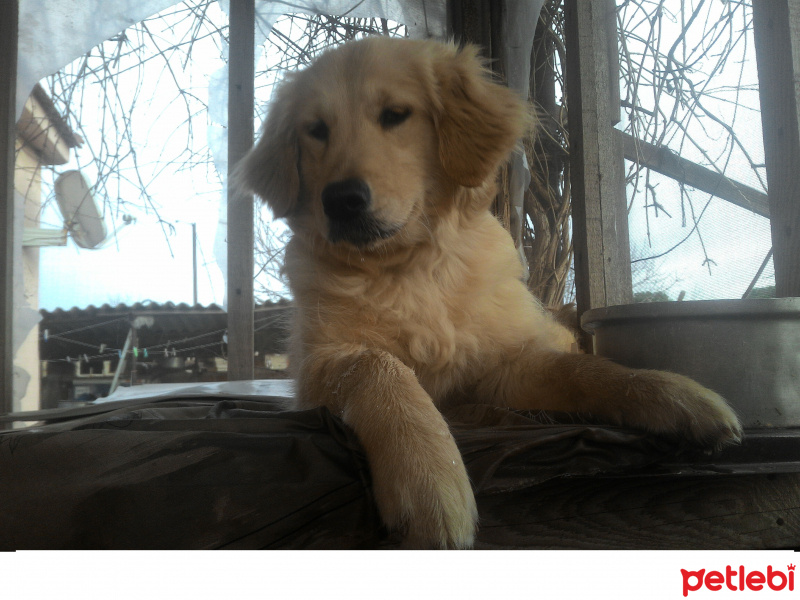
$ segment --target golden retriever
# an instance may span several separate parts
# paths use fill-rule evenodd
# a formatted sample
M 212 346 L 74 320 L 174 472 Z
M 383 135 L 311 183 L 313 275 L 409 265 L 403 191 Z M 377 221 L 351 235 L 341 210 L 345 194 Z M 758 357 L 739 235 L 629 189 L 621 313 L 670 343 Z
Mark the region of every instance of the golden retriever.
M 529 125 L 529 112 L 513 92 L 493 81 L 472 47 L 460 49 L 443 43 L 373 37 L 330 49 L 300 73 L 290 74 L 277 90 L 257 144 L 239 164 L 237 177 L 247 188 L 265 200 L 277 218 L 285 218 L 294 234 L 286 249 L 285 270 L 297 309 L 291 352 L 300 406 L 327 406 L 355 431 L 368 456 L 378 510 L 388 527 L 401 530 L 410 547 L 464 548 L 472 546 L 478 522 L 475 500 L 459 450 L 438 407 L 455 402 L 482 402 L 518 409 L 541 409 L 587 413 L 610 424 L 625 425 L 714 447 L 740 439 L 741 429 L 736 416 L 721 397 L 684 376 L 655 371 L 632 370 L 592 355 L 569 353 L 574 336 L 539 305 L 523 284 L 523 270 L 509 235 L 488 209 L 495 195 L 495 175 Z

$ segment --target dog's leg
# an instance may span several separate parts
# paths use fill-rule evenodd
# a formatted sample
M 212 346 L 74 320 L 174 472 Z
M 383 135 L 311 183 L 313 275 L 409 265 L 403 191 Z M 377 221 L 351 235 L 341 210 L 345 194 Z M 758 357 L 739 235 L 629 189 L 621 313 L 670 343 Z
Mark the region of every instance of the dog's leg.
M 554 410 L 589 414 L 609 423 L 629 426 L 676 438 L 686 438 L 704 446 L 717 448 L 740 440 L 742 431 L 737 417 L 721 396 L 684 376 L 660 371 L 630 369 L 597 356 L 540 351 L 524 348 L 517 355 L 501 364 L 481 381 L 477 390 L 478 396 L 483 401 L 518 409 Z
M 372 475 L 375 498 L 383 520 L 389 528 L 404 532 L 408 547 L 429 548 L 467 548 L 473 544 L 477 521 L 477 508 L 462 458 L 446 423 L 430 397 L 420 385 L 413 371 L 392 355 L 382 351 L 363 351 L 357 354 L 306 358 L 305 376 L 318 384 L 300 392 L 304 396 L 317 395 L 312 400 L 326 404 L 341 415 L 345 423 L 352 427 L 366 451 Z

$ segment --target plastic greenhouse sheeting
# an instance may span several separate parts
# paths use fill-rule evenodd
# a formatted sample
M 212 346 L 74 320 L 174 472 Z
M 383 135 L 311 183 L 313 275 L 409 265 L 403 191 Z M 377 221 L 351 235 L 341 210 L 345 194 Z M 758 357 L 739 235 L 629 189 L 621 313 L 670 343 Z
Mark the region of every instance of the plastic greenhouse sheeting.
M 17 115 L 21 114 L 24 103 L 36 82 L 57 71 L 95 46 L 132 25 L 178 3 L 172 0 L 20 0 L 18 77 L 17 82 Z M 277 19 L 284 13 L 341 14 L 348 13 L 355 17 L 383 17 L 408 24 L 412 34 L 419 37 L 443 37 L 445 30 L 445 0 L 295 0 L 289 1 L 271 0 L 256 0 L 258 30 L 264 39 Z M 220 4 L 227 14 L 229 1 L 221 0 Z

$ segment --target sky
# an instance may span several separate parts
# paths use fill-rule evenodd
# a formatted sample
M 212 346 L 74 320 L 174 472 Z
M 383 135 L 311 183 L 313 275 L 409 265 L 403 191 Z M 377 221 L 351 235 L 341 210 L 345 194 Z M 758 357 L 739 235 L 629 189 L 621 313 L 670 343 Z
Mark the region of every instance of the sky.
M 225 284 L 214 255 L 214 242 L 217 231 L 221 182 L 211 166 L 177 170 L 169 163 L 186 157 L 186 148 L 196 148 L 199 153 L 207 152 L 209 124 L 202 107 L 208 104 L 208 81 L 225 64 L 217 40 L 210 37 L 195 42 L 192 49 L 194 59 L 167 70 L 159 60 L 150 60 L 146 71 L 135 68 L 137 57 L 122 58 L 118 87 L 124 94 L 136 94 L 135 109 L 130 119 L 138 161 L 151 199 L 149 203 L 140 197 L 139 187 L 125 181 L 135 175 L 130 169 L 120 177 L 119 185 L 108 186 L 120 198 L 96 196 L 96 201 L 104 214 L 110 240 L 99 249 L 79 249 L 70 238 L 66 247 L 42 248 L 40 255 L 40 307 L 49 310 L 94 305 L 143 302 L 193 303 L 193 249 L 192 223 L 197 224 L 198 302 L 204 305 L 223 302 Z M 82 123 L 96 154 L 103 149 L 102 122 L 92 123 L 93 114 L 102 115 L 101 96 L 106 88 L 92 81 L 83 97 Z M 71 163 L 56 168 L 55 173 L 43 173 L 45 189 L 49 179 L 66 170 L 80 166 L 90 183 L 98 177 L 88 146 L 73 152 Z M 42 227 L 60 227 L 63 221 L 51 194 L 41 215 Z M 192 121 L 191 131 L 180 125 L 187 119 L 187 105 L 176 94 L 173 76 L 186 92 L 191 109 L 202 113 Z M 182 32 L 158 31 L 156 22 L 149 25 L 162 48 L 168 36 L 179 37 Z M 134 225 L 124 226 L 123 217 L 128 214 L 135 218 Z M 209 7 L 225 22 L 215 3 Z M 80 58 L 67 72 L 80 68 Z M 132 48 L 138 40 L 131 39 Z
M 193 303 L 192 222 L 196 225 L 198 303 L 223 305 L 226 284 L 215 250 L 218 236 L 226 237 L 219 227 L 223 183 L 215 167 L 224 170 L 224 165 L 214 165 L 210 148 L 219 137 L 227 117 L 212 83 L 224 88 L 228 84 L 221 76 L 227 50 L 216 35 L 198 35 L 189 19 L 171 16 L 147 22 L 154 41 L 147 41 L 151 56 L 142 69 L 138 55 L 122 56 L 117 85 L 110 88 L 112 93 L 135 94 L 136 100 L 130 123 L 141 173 L 147 184 L 148 202 L 140 197 L 140 187 L 127 181 L 136 177 L 129 161 L 110 197 L 95 197 L 104 214 L 110 240 L 99 249 L 82 249 L 69 240 L 67 247 L 43 248 L 40 257 L 40 307 L 47 310 L 94 305 L 145 302 Z M 95 150 L 114 145 L 102 139 L 103 93 L 109 90 L 93 81 L 81 93 L 83 133 L 91 137 Z M 80 167 L 91 183 L 98 176 L 87 147 L 73 152 L 71 162 L 43 175 L 43 189 L 62 171 Z M 260 74 L 256 83 L 256 107 L 262 114 L 276 79 L 273 73 Z M 192 33 L 191 60 L 183 48 L 172 55 L 169 70 L 154 54 L 178 40 L 187 39 L 187 33 Z M 41 227 L 61 228 L 63 220 L 51 194 L 46 192 Z M 270 300 L 289 295 L 284 283 L 264 271 L 258 273 L 256 290 L 265 285 L 273 292 Z M 256 212 L 274 236 L 287 230 L 282 222 L 274 222 L 267 208 L 257 203 Z M 210 29 L 228 22 L 216 2 L 207 6 Z M 257 72 L 276 62 L 274 45 L 267 44 L 257 63 Z M 296 35 L 288 22 L 275 25 L 286 36 Z M 72 73 L 84 67 L 80 58 L 64 70 Z M 123 220 L 128 213 L 136 219 L 133 225 L 123 227 Z M 130 35 L 127 43 L 132 49 L 142 42 Z M 130 102 L 126 98 L 112 109 L 118 111 L 123 104 L 126 112 Z M 187 168 L 175 169 L 193 152 Z M 187 110 L 192 112 L 191 126 L 187 126 Z M 99 60 L 89 64 L 98 70 Z M 175 92 L 176 81 L 183 92 Z
M 42 248 L 40 266 L 40 307 L 47 310 L 94 305 L 143 302 L 192 302 L 192 223 L 196 223 L 198 236 L 198 302 L 203 305 L 223 303 L 225 283 L 214 256 L 221 182 L 207 167 L 176 172 L 164 167 L 190 145 L 204 152 L 210 125 L 201 118 L 205 126 L 194 126 L 190 136 L 175 127 L 185 117 L 185 108 L 170 94 L 165 94 L 167 73 L 160 67 L 141 80 L 131 71 L 129 84 L 121 80 L 121 86 L 135 87 L 139 98 L 134 125 L 138 133 L 136 152 L 153 181 L 147 187 L 160 217 L 173 227 L 163 227 L 153 212 L 132 209 L 143 204 L 134 186 L 120 185 L 119 193 L 137 222 L 124 228 L 100 250 L 79 249 L 70 239 L 66 247 Z M 740 297 L 770 247 L 769 221 L 716 198 L 705 209 L 701 239 L 695 234 L 670 254 L 654 261 L 644 272 L 634 272 L 634 282 L 644 279 L 654 280 L 674 298 L 683 290 L 687 299 Z M 691 211 L 701 212 L 710 199 L 706 194 L 691 194 L 691 206 L 674 181 L 654 174 L 652 181 L 665 211 L 645 210 L 643 195 L 632 200 L 629 222 L 634 257 L 658 255 L 686 236 L 692 227 Z M 194 46 L 193 59 L 178 75 L 183 86 L 207 104 L 209 79 L 224 63 L 218 46 L 210 38 Z M 117 210 L 116 199 L 110 198 L 104 215 L 110 233 L 122 226 L 126 208 Z M 757 113 L 744 116 L 740 121 L 752 132 L 753 152 L 759 153 L 760 123 Z M 61 216 L 51 201 L 42 212 L 42 227 L 61 227 Z M 733 156 L 729 173 L 736 173 L 746 184 L 758 186 Z M 84 152 L 81 164 L 90 182 L 93 175 Z M 695 161 L 704 158 L 687 147 L 684 154 Z M 748 78 L 755 77 L 754 63 L 744 66 Z M 722 114 L 728 108 L 723 100 L 712 107 Z M 711 144 L 720 139 L 718 131 L 707 131 Z M 58 169 L 56 174 L 79 164 L 75 161 Z M 86 97 L 87 106 L 94 99 Z
M 78 248 L 70 238 L 66 247 L 43 248 L 40 254 L 40 307 L 48 310 L 95 305 L 143 302 L 148 301 L 158 302 L 193 303 L 193 255 L 192 222 L 196 222 L 198 239 L 198 303 L 205 305 L 213 303 L 221 304 L 224 285 L 221 273 L 213 257 L 213 240 L 216 232 L 217 214 L 215 204 L 199 197 L 193 211 L 175 213 L 174 228 L 165 234 L 151 216 L 138 217 L 136 223 L 121 229 L 118 236 L 102 249 L 90 250 Z

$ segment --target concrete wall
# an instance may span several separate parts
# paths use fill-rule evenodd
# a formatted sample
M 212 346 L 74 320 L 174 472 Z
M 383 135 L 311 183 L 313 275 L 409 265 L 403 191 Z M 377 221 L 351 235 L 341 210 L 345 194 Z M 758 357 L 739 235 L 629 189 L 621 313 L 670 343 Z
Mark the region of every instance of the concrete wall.
M 17 126 L 15 174 L 15 190 L 22 199 L 23 228 L 39 228 L 42 197 L 41 182 L 41 169 L 43 165 L 65 164 L 69 158 L 70 148 L 53 124 L 54 110 L 48 98 L 41 98 L 47 107 L 38 101 L 35 93 L 28 98 Z M 40 409 L 40 387 L 39 328 L 37 324 L 23 326 L 20 335 L 23 339 L 14 359 L 15 372 L 14 389 L 14 412 Z M 15 275 L 15 318 L 17 327 L 22 321 L 30 323 L 32 312 L 39 312 L 39 246 L 23 246 Z M 15 326 L 15 345 L 18 339 Z M 43 94 L 43 90 L 37 89 L 39 96 Z M 65 124 L 59 123 L 62 129 Z
M 39 328 L 37 323 L 28 333 L 15 356 L 15 387 L 24 385 L 27 378 L 27 386 L 21 398 L 17 398 L 18 394 L 15 388 L 14 411 L 35 410 L 39 408 L 40 386 L 40 367 L 38 342 Z M 15 190 L 24 197 L 24 227 L 38 227 L 41 202 L 40 158 L 34 150 L 18 140 L 15 167 Z M 22 247 L 22 281 L 24 302 L 32 309 L 38 310 L 39 270 L 39 247 Z

